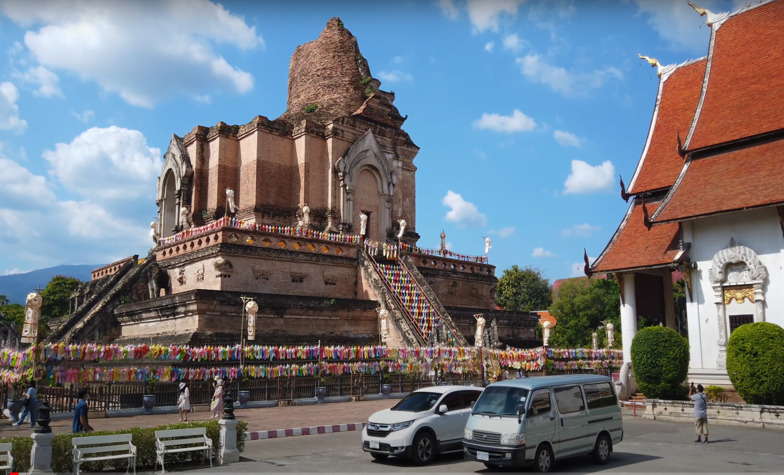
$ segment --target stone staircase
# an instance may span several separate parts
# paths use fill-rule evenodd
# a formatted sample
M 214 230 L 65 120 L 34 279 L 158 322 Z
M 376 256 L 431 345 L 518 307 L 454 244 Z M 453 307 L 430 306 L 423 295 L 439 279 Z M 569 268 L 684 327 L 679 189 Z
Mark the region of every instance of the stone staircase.
M 360 255 L 360 267 L 378 295 L 381 304 L 390 311 L 392 323 L 401 335 L 405 345 L 429 346 L 435 343 L 460 346 L 468 346 L 466 341 L 423 277 L 407 258 L 376 260 L 363 251 Z

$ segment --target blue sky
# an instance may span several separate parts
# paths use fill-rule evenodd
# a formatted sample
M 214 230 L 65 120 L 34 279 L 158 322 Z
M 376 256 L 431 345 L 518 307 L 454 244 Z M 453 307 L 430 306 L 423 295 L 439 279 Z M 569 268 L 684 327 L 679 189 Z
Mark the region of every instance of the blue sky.
M 410 1 L 227 1 L 219 4 L 203 0 L 151 1 L 0 1 L 0 235 L 0 276 L 63 264 L 102 264 L 150 250 L 149 223 L 156 217 L 155 192 L 163 156 L 172 134 L 183 135 L 198 125 L 245 124 L 258 114 L 274 120 L 286 109 L 289 60 L 296 46 L 316 39 L 331 17 L 340 17 L 354 36 L 382 90 L 396 92 L 395 106 L 408 118 L 403 127 L 421 149 L 417 158 L 417 230 L 421 247 L 438 249 L 442 229 L 453 252 L 483 255 L 485 235 L 493 240 L 489 258 L 499 276 L 512 265 L 535 267 L 550 281 L 581 274 L 583 247 L 592 259 L 601 253 L 628 207 L 619 195 L 618 175 L 628 184 L 644 146 L 658 86 L 657 71 L 636 55 L 656 57 L 665 66 L 707 55 L 710 30 L 685 0 L 569 1 L 470 0 Z M 697 5 L 716 12 L 736 10 L 746 2 L 697 0 Z

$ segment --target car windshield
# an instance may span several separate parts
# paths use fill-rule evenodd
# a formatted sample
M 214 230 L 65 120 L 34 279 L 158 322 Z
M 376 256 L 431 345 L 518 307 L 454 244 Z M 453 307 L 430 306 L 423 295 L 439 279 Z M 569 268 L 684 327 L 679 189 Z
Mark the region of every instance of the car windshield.
M 428 410 L 434 406 L 441 396 L 441 393 L 425 392 L 412 392 L 406 396 L 390 409 L 394 411 L 420 412 Z
M 517 416 L 518 406 L 525 403 L 529 393 L 528 389 L 511 387 L 493 387 L 491 386 L 486 388 L 475 404 L 473 409 L 472 414 L 476 414 L 494 416 Z

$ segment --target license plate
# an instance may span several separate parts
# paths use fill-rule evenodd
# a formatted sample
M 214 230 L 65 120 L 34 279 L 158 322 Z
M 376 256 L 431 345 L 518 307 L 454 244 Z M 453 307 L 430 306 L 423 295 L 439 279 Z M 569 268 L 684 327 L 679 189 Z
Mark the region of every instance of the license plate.
M 379 441 L 377 440 L 369 440 L 369 448 L 372 449 L 379 449 Z
M 477 460 L 482 461 L 489 461 L 489 453 L 487 452 L 481 451 L 477 451 Z

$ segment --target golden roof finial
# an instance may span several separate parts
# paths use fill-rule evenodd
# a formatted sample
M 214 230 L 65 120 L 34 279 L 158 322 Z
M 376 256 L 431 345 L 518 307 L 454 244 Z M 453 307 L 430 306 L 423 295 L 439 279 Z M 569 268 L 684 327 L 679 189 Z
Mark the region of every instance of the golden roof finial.
M 692 7 L 700 16 L 704 16 L 709 12 L 707 9 L 698 7 L 694 4 L 692 2 L 688 2 L 688 5 Z
M 638 53 L 638 57 L 647 61 L 652 67 L 656 67 L 657 69 L 657 74 L 660 78 L 661 76 L 662 71 L 662 67 L 661 65 L 657 59 L 642 55 Z
M 728 13 L 721 13 L 717 14 L 705 8 L 701 8 L 690 2 L 687 3 L 701 16 L 706 16 L 706 22 L 707 26 L 713 26 L 713 24 L 724 19 L 728 16 Z

